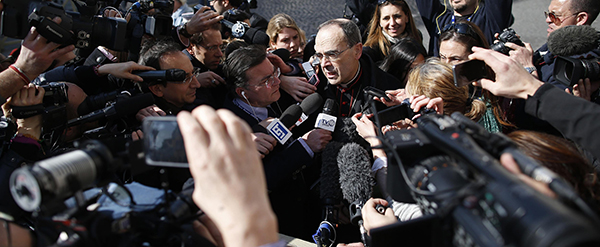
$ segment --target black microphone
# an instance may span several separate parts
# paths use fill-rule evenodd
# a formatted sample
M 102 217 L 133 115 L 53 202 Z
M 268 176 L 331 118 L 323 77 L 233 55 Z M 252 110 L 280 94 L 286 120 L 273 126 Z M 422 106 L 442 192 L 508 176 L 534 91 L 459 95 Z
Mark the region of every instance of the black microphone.
M 302 110 L 306 115 L 310 115 L 318 110 L 322 103 L 323 102 L 323 98 L 317 93 L 313 93 L 305 98 L 300 104 L 300 106 Z
M 549 35 L 547 43 L 549 51 L 554 55 L 563 56 L 569 56 L 583 54 L 598 48 L 599 44 L 600 34 L 593 27 L 586 25 L 574 26 L 567 26 L 554 31 Z
M 284 62 L 288 62 L 290 57 L 290 51 L 284 48 L 280 48 L 271 52 L 271 53 L 276 55 L 281 58 Z
M 364 245 L 368 246 L 370 241 L 363 224 L 363 222 L 361 210 L 365 202 L 371 197 L 372 189 L 374 182 L 370 168 L 371 166 L 370 157 L 366 150 L 356 143 L 348 143 L 341 148 L 337 157 L 337 161 L 340 175 L 339 181 L 344 199 L 351 203 L 350 208 L 350 217 L 352 223 L 359 226 L 362 240 Z
M 176 81 L 184 81 L 188 74 L 184 70 L 178 69 L 169 69 L 167 70 L 160 70 L 138 71 L 134 71 L 133 74 L 140 76 L 145 81 L 157 82 Z
M 78 125 L 103 119 L 109 119 L 109 120 L 118 118 L 133 114 L 142 109 L 153 104 L 154 104 L 154 99 L 151 93 L 148 93 L 136 96 L 119 101 L 112 105 L 100 110 L 95 111 L 91 113 L 68 121 L 67 127 Z
M 251 44 L 257 44 L 261 45 L 268 46 L 270 41 L 269 36 L 264 32 L 255 28 L 250 27 L 245 23 L 239 21 L 236 23 L 224 19 L 220 22 L 227 27 L 231 29 L 232 36 L 243 39 L 246 43 Z
M 323 212 L 324 219 L 320 224 L 315 234 L 312 236 L 317 246 L 331 246 L 335 241 L 337 236 L 336 229 L 339 218 L 339 209 L 335 206 L 340 203 L 343 197 L 341 191 L 339 178 L 340 178 L 337 160 L 338 154 L 341 148 L 345 143 L 335 141 L 331 141 L 326 146 L 323 151 L 321 156 L 322 158 L 321 173 L 319 181 L 320 197 L 321 200 L 324 205 Z
M 302 114 L 302 108 L 298 105 L 291 105 L 286 109 L 278 119 L 278 121 L 274 121 L 270 123 L 268 127 L 266 128 L 259 124 L 254 125 L 251 129 L 255 132 L 258 132 L 268 134 L 276 138 L 280 143 L 284 144 L 291 135 L 290 129 L 300 118 Z
M 77 111 L 77 115 L 82 116 L 88 114 L 91 112 L 104 108 L 108 102 L 114 100 L 118 97 L 123 97 L 127 98 L 131 96 L 131 93 L 128 91 L 124 91 L 118 90 L 116 91 L 94 95 L 87 96 L 85 100 L 78 106 Z
M 318 128 L 328 130 L 332 132 L 334 132 L 337 121 L 337 117 L 333 116 L 335 105 L 335 101 L 332 99 L 327 99 L 323 108 L 323 112 L 319 114 L 315 123 L 315 128 Z

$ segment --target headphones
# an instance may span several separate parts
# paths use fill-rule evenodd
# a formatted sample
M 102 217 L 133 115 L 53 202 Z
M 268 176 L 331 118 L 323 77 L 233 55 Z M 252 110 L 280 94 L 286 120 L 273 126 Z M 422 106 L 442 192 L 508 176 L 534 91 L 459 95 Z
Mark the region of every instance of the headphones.
M 247 97 L 245 95 L 245 91 L 242 91 L 241 93 L 242 97 L 243 97 L 248 101 Z

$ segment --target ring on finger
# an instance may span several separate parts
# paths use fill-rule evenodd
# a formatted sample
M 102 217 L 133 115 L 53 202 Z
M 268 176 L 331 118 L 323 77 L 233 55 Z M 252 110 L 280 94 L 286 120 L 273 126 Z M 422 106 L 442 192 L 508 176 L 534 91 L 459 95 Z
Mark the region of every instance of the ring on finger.
M 216 79 L 213 78 L 211 81 L 212 84 L 216 84 Z

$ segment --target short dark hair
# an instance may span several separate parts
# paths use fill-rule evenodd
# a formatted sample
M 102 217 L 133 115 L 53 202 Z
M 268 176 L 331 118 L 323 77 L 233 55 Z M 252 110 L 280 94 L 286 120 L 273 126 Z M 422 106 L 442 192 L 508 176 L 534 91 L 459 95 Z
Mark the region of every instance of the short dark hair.
M 194 34 L 192 36 L 189 40 L 190 42 L 190 44 L 196 44 L 194 45 L 201 44 L 204 40 L 204 31 L 202 31 Z M 210 28 L 206 30 L 205 31 L 210 30 L 216 30 L 221 31 L 221 24 L 219 23 L 217 23 L 208 27 Z
M 574 14 L 582 12 L 586 12 L 589 16 L 588 21 L 584 24 L 591 25 L 597 17 L 600 11 L 600 1 L 596 0 L 570 0 L 570 2 L 571 6 L 570 6 L 572 14 Z
M 160 63 L 160 58 L 165 55 L 174 53 L 181 52 L 180 46 L 172 41 L 168 40 L 158 40 L 156 41 L 152 40 L 148 40 L 143 44 L 140 52 L 140 56 L 138 64 L 147 66 L 152 67 L 157 70 L 161 70 Z M 162 85 L 166 86 L 166 82 L 163 82 Z M 152 84 L 152 82 L 147 82 L 148 84 Z
M 333 19 L 325 22 L 319 25 L 318 30 L 319 32 L 322 28 L 333 25 L 340 27 L 343 31 L 345 40 L 348 46 L 351 47 L 359 43 L 362 43 L 362 40 L 359 28 L 354 22 L 344 19 Z
M 248 79 L 246 75 L 246 71 L 262 63 L 266 58 L 266 52 L 263 46 L 251 45 L 245 47 L 241 47 L 232 52 L 227 58 L 224 65 L 224 69 L 227 85 L 232 92 L 235 92 L 235 89 L 239 87 L 244 88 L 248 86 Z

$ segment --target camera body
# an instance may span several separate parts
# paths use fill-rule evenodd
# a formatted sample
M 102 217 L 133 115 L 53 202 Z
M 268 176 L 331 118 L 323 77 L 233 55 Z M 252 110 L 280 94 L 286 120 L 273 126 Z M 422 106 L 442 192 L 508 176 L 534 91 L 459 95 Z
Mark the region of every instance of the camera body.
M 74 2 L 79 12 L 68 12 L 64 10 L 62 6 L 55 3 L 35 0 L 20 1 L 16 0 L 5 1 L 5 11 L 3 12 L 2 23 L 17 23 L 14 25 L 2 25 L 2 31 L 3 35 L 14 38 L 23 39 L 27 34 L 31 26 L 35 26 L 40 34 L 50 41 L 64 45 L 75 45 L 75 47 L 83 49 L 92 49 L 99 45 L 101 45 L 113 50 L 122 51 L 125 49 L 126 42 L 125 38 L 127 23 L 124 19 L 97 17 L 93 16 L 98 12 L 99 6 L 95 0 L 88 0 L 83 4 L 77 1 Z M 60 17 L 62 21 L 58 24 L 50 20 L 55 17 Z
M 491 45 L 491 49 L 502 53 L 506 55 L 508 55 L 511 49 L 505 46 L 505 43 L 510 42 L 524 47 L 525 46 L 521 40 L 519 38 L 515 30 L 511 28 L 505 28 L 501 34 L 499 34 L 499 36 L 497 40 L 498 41 Z

